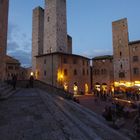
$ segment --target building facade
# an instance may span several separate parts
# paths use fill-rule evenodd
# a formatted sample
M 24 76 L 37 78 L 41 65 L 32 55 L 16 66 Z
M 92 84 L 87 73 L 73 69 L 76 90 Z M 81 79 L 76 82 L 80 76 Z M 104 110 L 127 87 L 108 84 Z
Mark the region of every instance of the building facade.
M 16 75 L 18 80 L 23 80 L 27 79 L 27 75 L 28 77 L 27 73 L 27 69 L 22 67 L 21 66 L 20 62 L 16 59 L 10 56 L 6 55 L 5 62 L 6 67 L 5 80 L 12 79 L 12 76 L 15 75 Z
M 62 88 L 67 91 L 74 93 L 75 95 L 80 94 L 88 94 L 90 90 L 91 85 L 90 84 L 90 61 L 88 58 L 81 56 L 72 54 L 72 37 L 69 35 L 67 35 L 67 31 L 66 8 L 66 0 L 45 0 L 45 8 L 44 12 L 43 9 L 39 7 L 38 7 L 33 10 L 33 33 L 32 38 L 33 36 L 32 42 L 33 40 L 32 47 L 32 63 L 33 67 L 32 69 L 34 73 L 35 78 L 53 86 L 60 88 Z M 42 47 L 38 42 L 42 41 L 44 42 L 43 47 L 40 54 L 39 52 Z M 41 39 L 42 37 L 42 32 L 43 34 L 43 39 Z M 43 49 L 43 53 L 42 52 Z
M 114 80 L 114 76 L 113 61 L 113 56 L 109 55 L 104 55 L 106 56 L 102 56 L 94 57 L 92 60 L 92 84 L 93 84 L 92 86 L 94 91 L 99 91 L 99 92 L 101 91 L 107 93 L 107 92 L 111 92 L 113 90 Z
M 7 36 L 8 20 L 8 14 L 9 0 L 0 0 L 0 80 L 4 80 L 5 76 L 6 65 L 5 64 L 5 59 L 7 47 Z
M 61 53 L 58 52 L 54 53 L 46 54 L 38 56 L 37 57 L 37 73 L 36 78 L 46 83 L 59 88 L 63 88 L 65 90 L 75 94 L 75 95 L 80 94 L 88 94 L 90 91 L 90 61 L 88 58 L 77 55 L 71 54 Z

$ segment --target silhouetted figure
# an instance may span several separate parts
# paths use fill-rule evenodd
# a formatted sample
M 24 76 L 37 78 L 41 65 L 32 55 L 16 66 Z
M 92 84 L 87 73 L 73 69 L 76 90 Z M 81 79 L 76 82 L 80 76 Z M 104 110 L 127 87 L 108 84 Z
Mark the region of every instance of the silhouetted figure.
M 13 89 L 15 90 L 16 89 L 17 77 L 15 74 L 12 76 L 12 81 Z
M 30 76 L 29 83 L 30 87 L 33 88 L 34 82 L 34 77 L 32 76 Z

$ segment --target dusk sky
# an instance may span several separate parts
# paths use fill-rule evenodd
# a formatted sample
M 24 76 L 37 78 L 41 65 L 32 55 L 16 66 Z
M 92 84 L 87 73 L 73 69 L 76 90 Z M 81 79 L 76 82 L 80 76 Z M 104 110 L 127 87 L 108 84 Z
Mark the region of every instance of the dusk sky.
M 131 41 L 140 40 L 140 0 L 67 0 L 67 25 L 68 33 L 73 39 L 73 53 L 82 55 L 91 58 L 100 55 L 112 54 L 112 21 L 127 17 L 128 21 L 129 33 L 129 40 Z M 31 66 L 31 51 L 32 29 L 32 11 L 34 7 L 40 6 L 44 7 L 44 0 L 10 0 L 9 9 L 9 20 L 8 43 L 8 54 L 20 60 L 21 64 L 24 66 Z

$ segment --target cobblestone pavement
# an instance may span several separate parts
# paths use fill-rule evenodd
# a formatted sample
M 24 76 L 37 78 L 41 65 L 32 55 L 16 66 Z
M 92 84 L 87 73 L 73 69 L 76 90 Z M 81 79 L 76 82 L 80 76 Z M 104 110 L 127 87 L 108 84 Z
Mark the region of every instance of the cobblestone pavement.
M 85 109 L 81 106 L 71 101 L 64 100 L 63 98 L 55 96 L 51 96 L 47 93 L 38 89 L 23 89 L 19 91 L 9 99 L 0 102 L 0 140 L 95 140 L 93 139 L 102 140 L 123 140 L 128 139 L 121 134 L 112 129 L 105 125 L 102 119 L 95 114 Z

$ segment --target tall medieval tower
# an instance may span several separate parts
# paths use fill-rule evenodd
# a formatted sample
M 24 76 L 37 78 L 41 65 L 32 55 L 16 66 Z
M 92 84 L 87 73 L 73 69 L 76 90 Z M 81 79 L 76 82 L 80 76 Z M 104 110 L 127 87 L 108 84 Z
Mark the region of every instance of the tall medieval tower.
M 35 73 L 36 67 L 36 58 L 35 56 L 43 54 L 43 46 L 44 30 L 44 9 L 43 9 L 40 7 L 36 7 L 33 11 L 33 16 L 32 31 L 32 69 Z
M 62 52 L 66 53 L 67 51 L 67 28 L 66 11 L 66 0 L 45 0 L 45 11 L 44 22 L 45 20 L 44 27 L 44 54 L 47 53 L 58 52 Z
M 118 82 L 123 81 L 129 81 L 127 82 L 131 81 L 130 72 L 130 50 L 128 45 L 129 41 L 128 34 L 128 30 L 127 19 L 126 18 L 116 21 L 115 20 L 112 24 L 113 40 L 113 46 L 114 62 L 114 81 Z
M 7 36 L 8 20 L 8 14 L 9 0 L 0 0 L 0 80 L 4 80 L 6 68 L 5 65 L 5 59 L 7 47 Z

